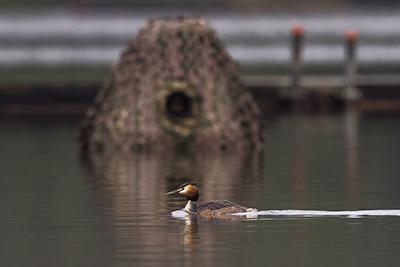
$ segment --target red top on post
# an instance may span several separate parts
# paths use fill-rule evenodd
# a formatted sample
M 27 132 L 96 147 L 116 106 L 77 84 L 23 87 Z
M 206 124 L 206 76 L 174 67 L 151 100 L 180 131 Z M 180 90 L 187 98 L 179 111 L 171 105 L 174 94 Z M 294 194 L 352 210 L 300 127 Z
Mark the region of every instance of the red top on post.
M 354 30 L 347 30 L 345 34 L 345 36 L 346 40 L 351 41 L 356 41 L 358 38 L 358 32 Z
M 297 25 L 292 26 L 291 31 L 292 35 L 297 36 L 302 36 L 304 34 L 305 30 L 303 26 L 299 24 L 295 24 Z

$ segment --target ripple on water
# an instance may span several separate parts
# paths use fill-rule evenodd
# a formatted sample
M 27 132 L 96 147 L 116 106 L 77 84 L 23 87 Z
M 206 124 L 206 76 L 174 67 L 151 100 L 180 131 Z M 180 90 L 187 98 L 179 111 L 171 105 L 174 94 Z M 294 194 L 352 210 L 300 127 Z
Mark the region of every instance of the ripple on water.
M 385 216 L 400 216 L 400 209 L 396 209 L 392 210 L 366 210 L 344 211 L 335 211 L 313 210 L 268 210 L 251 212 L 237 213 L 233 215 L 241 215 L 252 216 L 252 218 L 256 218 L 258 216 L 276 216 L 299 217 L 337 217 L 358 218 L 362 218 L 368 216 L 380 217 Z

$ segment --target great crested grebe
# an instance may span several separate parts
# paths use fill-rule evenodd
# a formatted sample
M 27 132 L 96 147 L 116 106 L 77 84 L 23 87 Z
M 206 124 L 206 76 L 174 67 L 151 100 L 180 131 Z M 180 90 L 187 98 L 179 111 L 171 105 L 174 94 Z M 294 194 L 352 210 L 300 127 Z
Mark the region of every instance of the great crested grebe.
M 192 215 L 198 215 L 206 217 L 214 217 L 227 215 L 235 213 L 250 211 L 256 211 L 256 209 L 244 207 L 236 203 L 230 201 L 224 200 L 216 200 L 199 205 L 197 203 L 199 196 L 199 192 L 197 188 L 196 183 L 184 183 L 175 190 L 166 193 L 166 195 L 181 194 L 185 196 L 188 201 L 184 209 L 188 213 Z

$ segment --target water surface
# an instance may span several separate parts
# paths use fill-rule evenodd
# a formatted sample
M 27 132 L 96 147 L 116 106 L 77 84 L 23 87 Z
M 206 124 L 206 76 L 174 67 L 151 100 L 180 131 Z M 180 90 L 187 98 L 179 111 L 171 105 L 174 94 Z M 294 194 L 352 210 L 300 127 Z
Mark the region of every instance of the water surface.
M 188 180 L 198 182 L 201 194 L 200 200 L 228 199 L 262 211 L 284 210 L 352 212 L 358 210 L 400 210 L 400 166 L 398 162 L 400 155 L 400 114 L 373 114 L 353 112 L 345 114 L 295 116 L 288 114 L 267 119 L 265 123 L 265 146 L 262 155 L 227 155 L 223 157 L 197 155 L 190 157 L 178 155 L 139 156 L 105 155 L 93 157 L 89 163 L 80 160 L 77 141 L 80 118 L 1 118 L 0 142 L 2 146 L 1 161 L 2 178 L 0 183 L 0 266 L 242 266 L 251 264 L 281 266 L 398 266 L 400 245 L 400 217 L 375 214 L 370 216 L 311 216 L 262 214 L 254 218 L 239 217 L 229 220 L 210 220 L 173 217 L 171 212 L 183 208 L 185 200 L 177 196 L 165 196 L 165 192 Z
M 360 36 L 357 55 L 361 71 L 372 70 L 378 73 L 382 67 L 396 75 L 400 60 L 400 28 L 392 26 L 400 23 L 399 7 L 369 9 L 358 7 L 354 9 L 325 12 L 256 12 L 246 13 L 211 9 L 207 10 L 113 9 L 89 9 L 85 10 L 75 9 L 61 9 L 6 11 L 0 11 L 0 67 L 11 68 L 27 66 L 55 67 L 76 66 L 93 67 L 97 66 L 108 67 L 113 63 L 117 62 L 119 55 L 129 42 L 146 23 L 149 18 L 181 15 L 192 16 L 202 16 L 208 19 L 226 45 L 233 58 L 245 66 L 288 66 L 291 60 L 290 47 L 290 28 L 296 24 L 303 24 L 306 30 L 303 60 L 306 66 L 339 66 L 340 72 L 344 59 L 343 41 L 345 32 L 350 29 L 358 31 Z

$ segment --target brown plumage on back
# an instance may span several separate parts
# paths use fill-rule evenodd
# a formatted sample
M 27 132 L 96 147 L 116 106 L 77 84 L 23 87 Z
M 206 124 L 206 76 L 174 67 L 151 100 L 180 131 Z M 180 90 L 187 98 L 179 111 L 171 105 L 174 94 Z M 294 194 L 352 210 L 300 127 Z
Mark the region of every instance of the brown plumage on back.
M 254 211 L 255 209 L 244 207 L 236 203 L 230 201 L 224 200 L 217 200 L 205 203 L 199 206 L 198 207 L 197 201 L 199 197 L 199 192 L 195 183 L 186 183 L 179 186 L 178 189 L 169 192 L 165 195 L 182 194 L 189 200 L 184 209 L 188 213 L 194 215 L 199 215 L 203 217 L 222 217 L 230 214 L 249 211 Z

